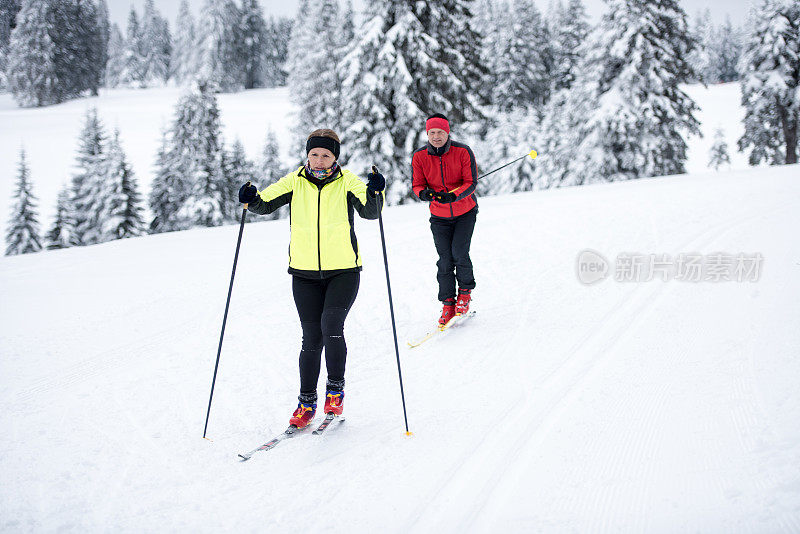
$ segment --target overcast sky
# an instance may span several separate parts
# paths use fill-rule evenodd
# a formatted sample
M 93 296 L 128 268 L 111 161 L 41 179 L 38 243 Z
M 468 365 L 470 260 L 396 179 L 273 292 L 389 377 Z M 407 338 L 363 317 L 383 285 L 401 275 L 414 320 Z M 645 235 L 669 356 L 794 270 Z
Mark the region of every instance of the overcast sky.
M 684 9 L 691 18 L 695 16 L 698 10 L 710 9 L 713 18 L 719 22 L 724 21 L 726 14 L 730 16 L 733 23 L 738 25 L 745 21 L 751 0 L 680 0 Z M 142 13 L 144 0 L 107 0 L 112 21 L 120 25 L 121 30 L 125 32 L 127 17 L 131 4 L 135 7 L 138 13 Z M 260 0 L 266 16 L 294 16 L 299 0 Z M 180 0 L 155 0 L 155 4 L 158 10 L 169 20 L 171 27 L 175 26 Z M 602 0 L 583 0 L 592 19 L 598 19 L 605 10 L 605 5 Z M 189 4 L 196 14 L 206 0 L 189 0 Z M 542 10 L 546 10 L 552 0 L 534 0 L 538 7 Z M 366 0 L 354 0 L 354 6 L 356 10 L 361 9 Z

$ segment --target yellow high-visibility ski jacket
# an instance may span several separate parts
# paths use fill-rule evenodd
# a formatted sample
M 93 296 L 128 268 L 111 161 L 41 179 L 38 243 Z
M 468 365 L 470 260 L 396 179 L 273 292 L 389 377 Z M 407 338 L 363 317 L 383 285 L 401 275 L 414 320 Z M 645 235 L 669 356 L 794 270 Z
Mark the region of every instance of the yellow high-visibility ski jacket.
M 258 193 L 256 199 L 248 205 L 248 210 L 258 214 L 269 214 L 285 204 L 290 204 L 289 274 L 309 278 L 327 278 L 343 272 L 361 270 L 362 264 L 354 228 L 354 209 L 364 219 L 377 219 L 384 200 L 383 194 L 373 196 L 367 190 L 367 185 L 349 170 L 338 168 L 333 175 L 323 180 L 307 176 L 305 168 L 301 166 Z

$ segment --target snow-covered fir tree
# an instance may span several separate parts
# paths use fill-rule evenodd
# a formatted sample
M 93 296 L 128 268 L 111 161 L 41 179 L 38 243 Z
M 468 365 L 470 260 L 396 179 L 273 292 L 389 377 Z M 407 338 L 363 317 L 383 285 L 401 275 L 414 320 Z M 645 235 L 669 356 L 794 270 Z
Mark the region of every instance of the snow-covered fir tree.
M 350 158 L 349 167 L 364 174 L 375 163 L 387 179 L 387 198 L 390 203 L 404 202 L 412 198 L 408 178 L 410 153 L 425 141 L 424 122 L 427 115 L 437 112 L 447 115 L 456 127 L 465 119 L 482 119 L 477 102 L 477 95 L 470 90 L 480 82 L 472 79 L 477 67 L 465 63 L 468 58 L 478 57 L 478 53 L 455 48 L 446 52 L 439 48 L 446 45 L 465 46 L 449 34 L 431 34 L 426 31 L 434 27 L 469 28 L 471 20 L 454 20 L 453 13 L 466 17 L 470 13 L 468 9 L 461 9 L 467 2 L 427 3 L 410 1 L 394 2 L 383 0 L 370 4 L 363 25 L 357 33 L 359 37 L 340 65 L 345 78 L 343 94 L 347 96 L 345 122 L 348 126 L 343 136 L 343 148 Z M 480 46 L 477 40 L 471 46 Z M 454 61 L 450 65 L 442 60 Z
M 245 55 L 243 60 L 245 72 L 244 88 L 249 89 L 265 86 L 264 59 L 264 49 L 266 45 L 267 33 L 266 23 L 263 17 L 263 11 L 258 0 L 243 0 L 241 10 L 242 15 L 241 28 L 242 51 Z
M 716 81 L 723 83 L 735 81 L 740 78 L 739 69 L 739 64 L 743 49 L 743 43 L 741 31 L 733 26 L 728 16 L 725 23 L 717 29 L 714 49 L 715 69 L 715 75 Z
M 17 16 L 17 25 L 12 33 L 8 52 L 7 81 L 18 103 L 23 106 L 40 106 L 58 103 L 85 93 L 97 94 L 104 67 L 102 63 L 102 37 L 98 19 L 98 11 L 95 3 L 78 0 L 63 0 L 56 2 L 45 0 L 28 0 Z
M 115 130 L 107 148 L 107 172 L 102 182 L 101 205 L 101 211 L 98 215 L 98 222 L 100 229 L 100 241 L 107 241 L 142 235 L 144 227 L 142 212 L 141 197 L 138 190 L 138 183 L 127 160 L 119 139 L 119 131 Z
M 126 47 L 125 40 L 117 24 L 112 24 L 110 29 L 108 49 L 108 58 L 104 78 L 106 87 L 116 87 L 120 85 L 124 69 L 126 53 Z
M 176 216 L 176 222 L 183 227 L 202 226 L 217 226 L 232 220 L 230 207 L 227 202 L 228 188 L 232 187 L 224 172 L 224 155 L 218 104 L 211 85 L 200 81 L 195 89 L 185 95 L 178 104 L 176 118 L 172 136 L 173 147 L 171 157 L 175 158 L 181 173 L 185 178 L 188 191 Z
M 738 142 L 740 152 L 750 149 L 749 160 L 751 166 L 766 162 L 772 165 L 797 163 L 798 159 L 798 126 L 800 122 L 800 23 L 800 2 L 793 0 L 763 0 L 752 14 L 754 22 L 742 59 L 742 103 L 745 109 L 745 132 Z
M 687 150 L 685 135 L 699 135 L 699 124 L 694 115 L 698 106 L 679 87 L 694 75 L 685 59 L 694 44 L 687 30 L 686 16 L 676 0 L 663 0 L 656 3 L 643 0 L 608 0 L 609 9 L 587 45 L 586 60 L 581 74 L 569 92 L 551 110 L 567 114 L 566 120 L 553 121 L 554 130 L 547 131 L 552 159 L 568 166 L 561 173 L 568 184 L 581 184 L 594 181 L 611 181 L 683 173 Z M 559 122 L 564 131 L 556 129 Z
M 6 236 L 6 255 L 15 255 L 41 251 L 42 247 L 37 210 L 37 200 L 32 191 L 32 186 L 29 169 L 26 160 L 24 150 L 20 150 L 20 158 L 15 192 L 13 198 L 12 209 Z
M 102 208 L 103 182 L 107 172 L 107 135 L 94 107 L 86 111 L 83 129 L 79 136 L 79 145 L 75 163 L 76 171 L 71 180 L 70 217 L 73 223 L 73 230 L 70 236 L 71 244 L 78 246 L 94 244 L 103 241 L 98 223 Z
M 287 75 L 286 65 L 288 54 L 288 41 L 287 36 L 291 35 L 294 24 L 291 18 L 281 17 L 270 17 L 266 24 L 265 45 L 262 51 L 262 66 L 264 87 L 274 87 L 285 86 L 287 82 Z
M 588 22 L 588 16 L 582 0 L 569 0 L 566 5 L 559 3 L 556 13 L 554 27 L 551 32 L 553 69 L 551 75 L 553 83 L 553 91 L 557 91 L 570 88 L 574 82 L 581 57 L 580 48 L 587 38 L 591 28 Z
M 7 83 L 6 72 L 11 32 L 16 25 L 16 16 L 22 6 L 21 0 L 0 0 L 0 91 L 7 89 Z
M 18 104 L 24 107 L 49 105 L 63 101 L 63 97 L 55 63 L 55 45 L 50 34 L 52 15 L 47 0 L 30 0 L 18 14 L 16 27 L 11 34 L 7 60 L 7 83 Z
M 282 165 L 279 154 L 279 147 L 276 135 L 272 129 L 268 128 L 265 136 L 265 140 L 260 157 L 258 161 L 256 172 L 256 177 L 260 191 L 277 181 L 289 171 Z M 288 206 L 284 206 L 265 217 L 272 219 L 279 219 L 288 216 Z
M 727 142 L 725 138 L 725 134 L 723 128 L 718 128 L 715 133 L 714 142 L 710 150 L 709 167 L 718 170 L 725 165 L 730 166 L 731 162 Z
M 163 85 L 169 78 L 171 73 L 170 66 L 170 59 L 172 52 L 172 41 L 168 23 L 155 8 L 154 0 L 146 0 L 142 19 L 141 40 L 141 53 L 143 57 L 141 78 L 138 83 L 143 86 L 152 86 Z
M 125 46 L 123 54 L 119 77 L 119 84 L 125 86 L 132 86 L 137 87 L 141 86 L 141 82 L 144 78 L 145 66 L 145 55 L 143 41 L 143 32 L 141 23 L 138 15 L 132 5 L 127 20 L 127 28 L 124 43 Z
M 229 212 L 227 216 L 230 220 L 241 216 L 242 207 L 238 202 L 238 191 L 240 187 L 248 181 L 257 183 L 257 174 L 255 164 L 248 159 L 243 145 L 240 139 L 236 138 L 234 142 L 226 153 L 224 160 L 224 172 L 228 186 L 221 187 L 221 193 L 225 210 Z
M 69 186 L 65 185 L 59 192 L 57 199 L 54 219 L 49 231 L 45 234 L 46 249 L 58 249 L 67 248 L 71 246 L 70 238 L 73 227 L 71 216 L 70 199 L 71 196 Z
M 195 20 L 190 10 L 188 0 L 182 0 L 179 10 L 176 25 L 173 51 L 171 59 L 172 70 L 174 79 L 180 84 L 193 81 L 199 68 Z
M 696 45 L 687 56 L 687 60 L 691 67 L 694 74 L 692 81 L 699 81 L 705 83 L 716 83 L 716 70 L 714 58 L 715 32 L 710 10 L 707 8 L 703 11 L 698 10 L 692 22 L 690 29 L 690 33 Z
M 488 37 L 491 43 L 489 70 L 491 78 L 484 81 L 492 87 L 490 98 L 491 104 L 502 113 L 517 109 L 527 109 L 541 107 L 548 99 L 552 84 L 551 75 L 552 56 L 549 32 L 539 11 L 532 0 L 512 0 L 511 4 L 502 1 L 496 14 L 495 27 Z
M 304 0 L 300 5 L 291 35 L 287 65 L 288 77 L 288 84 L 292 101 L 297 107 L 298 113 L 294 120 L 295 143 L 301 153 L 304 148 L 308 133 L 319 128 L 329 128 L 341 134 L 343 123 L 343 112 L 341 82 L 341 75 L 337 66 L 339 58 L 343 56 L 339 35 L 341 31 L 338 0 Z
M 98 48 L 97 55 L 99 63 L 98 66 L 100 77 L 100 86 L 107 86 L 106 76 L 109 57 L 109 51 L 111 35 L 111 26 L 108 7 L 106 0 L 99 0 L 97 4 L 97 24 L 99 37 L 97 42 Z
M 185 226 L 177 219 L 178 211 L 189 192 L 189 185 L 183 174 L 183 167 L 189 163 L 179 160 L 177 151 L 171 149 L 171 138 L 168 132 L 164 130 L 159 147 L 155 164 L 155 175 L 152 182 L 148 202 L 153 218 L 149 225 L 149 233 L 158 233 L 178 230 Z
M 245 82 L 245 76 L 244 55 L 242 54 L 241 21 L 241 13 L 238 7 L 230 0 L 206 0 L 202 10 L 199 25 L 202 30 L 199 34 L 198 44 L 199 62 L 199 77 L 223 92 L 229 92 L 243 90 Z

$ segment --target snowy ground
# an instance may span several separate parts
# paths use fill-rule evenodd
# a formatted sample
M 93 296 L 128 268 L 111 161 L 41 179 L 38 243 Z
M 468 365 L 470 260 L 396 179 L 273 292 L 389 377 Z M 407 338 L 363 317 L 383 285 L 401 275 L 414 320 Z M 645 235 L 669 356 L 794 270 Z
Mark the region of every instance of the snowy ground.
M 799 168 L 795 166 L 665 178 L 482 199 L 472 250 L 476 269 L 475 318 L 467 325 L 416 349 L 405 349 L 406 339 L 421 334 L 436 316 L 434 253 L 423 204 L 387 209 L 385 221 L 410 427 L 415 436 L 405 437 L 377 223 L 361 220 L 356 224 L 365 264 L 360 294 L 348 320 L 347 422 L 322 437 L 304 435 L 240 464 L 235 457 L 283 429 L 296 402 L 299 329 L 286 270 L 287 221 L 262 222 L 246 226 L 207 440 L 201 438 L 237 229 L 232 226 L 131 239 L 97 246 L 0 259 L 0 531 L 244 532 L 800 532 L 800 315 Z M 576 257 L 589 247 L 612 261 L 620 254 L 760 253 L 764 259 L 758 282 L 617 282 L 613 277 L 586 287 L 576 277 Z

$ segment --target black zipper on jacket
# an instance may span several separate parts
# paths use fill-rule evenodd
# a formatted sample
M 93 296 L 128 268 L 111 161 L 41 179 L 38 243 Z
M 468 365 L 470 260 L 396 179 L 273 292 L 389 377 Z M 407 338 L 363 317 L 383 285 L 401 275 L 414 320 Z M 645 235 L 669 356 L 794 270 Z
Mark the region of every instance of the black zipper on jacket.
M 445 182 L 444 169 L 444 165 L 443 156 L 439 156 L 440 160 L 440 167 L 442 180 L 442 184 L 444 188 L 444 192 L 447 192 L 447 187 Z M 450 210 L 451 218 L 454 217 L 454 211 L 453 213 L 452 203 L 448 204 Z
M 319 275 L 321 280 L 323 278 L 323 274 L 321 266 L 321 246 L 320 225 L 321 213 L 320 215 L 321 201 L 321 193 L 322 189 L 319 187 L 317 187 L 318 191 L 318 208 L 317 227 L 318 255 Z

